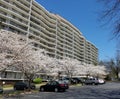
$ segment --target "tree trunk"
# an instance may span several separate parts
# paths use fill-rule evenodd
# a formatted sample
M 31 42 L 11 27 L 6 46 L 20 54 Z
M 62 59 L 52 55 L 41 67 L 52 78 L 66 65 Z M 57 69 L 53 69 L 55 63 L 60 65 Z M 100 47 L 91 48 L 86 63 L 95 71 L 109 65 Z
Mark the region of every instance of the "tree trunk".
M 28 91 L 31 91 L 31 81 L 33 80 L 29 79 L 28 82 Z
M 119 80 L 119 72 L 116 72 L 116 79 Z

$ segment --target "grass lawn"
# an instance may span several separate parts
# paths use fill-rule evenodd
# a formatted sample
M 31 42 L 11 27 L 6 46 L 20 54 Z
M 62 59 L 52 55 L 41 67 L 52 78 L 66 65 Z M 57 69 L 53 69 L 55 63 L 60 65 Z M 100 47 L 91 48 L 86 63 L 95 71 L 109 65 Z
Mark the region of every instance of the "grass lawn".
M 13 85 L 11 84 L 6 84 L 4 85 L 3 86 L 3 90 L 12 90 L 13 89 Z M 44 82 L 39 84 L 35 84 L 36 86 L 36 88 L 38 88 L 42 85 L 47 84 Z

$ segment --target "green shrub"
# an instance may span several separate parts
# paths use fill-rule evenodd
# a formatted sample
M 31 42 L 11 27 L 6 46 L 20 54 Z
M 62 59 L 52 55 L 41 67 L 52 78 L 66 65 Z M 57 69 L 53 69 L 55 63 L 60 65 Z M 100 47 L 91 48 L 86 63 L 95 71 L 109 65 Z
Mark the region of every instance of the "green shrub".
M 32 81 L 37 84 L 42 83 L 42 79 L 40 78 L 36 78 Z

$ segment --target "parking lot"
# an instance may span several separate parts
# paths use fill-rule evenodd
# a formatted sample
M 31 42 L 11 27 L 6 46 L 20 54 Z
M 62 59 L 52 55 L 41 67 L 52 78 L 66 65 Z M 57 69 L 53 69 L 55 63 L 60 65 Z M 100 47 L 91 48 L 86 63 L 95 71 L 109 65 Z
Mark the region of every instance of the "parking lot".
M 40 92 L 33 94 L 22 95 L 15 97 L 3 98 L 6 99 L 120 99 L 120 83 L 110 82 L 102 85 L 93 85 L 77 86 L 73 86 L 69 88 L 66 92 Z

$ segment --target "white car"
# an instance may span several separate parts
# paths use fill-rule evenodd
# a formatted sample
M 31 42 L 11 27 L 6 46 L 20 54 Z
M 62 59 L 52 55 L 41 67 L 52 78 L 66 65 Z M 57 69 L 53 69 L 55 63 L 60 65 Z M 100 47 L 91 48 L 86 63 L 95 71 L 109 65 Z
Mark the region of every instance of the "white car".
M 106 81 L 102 79 L 98 79 L 99 84 L 104 84 L 105 82 Z

